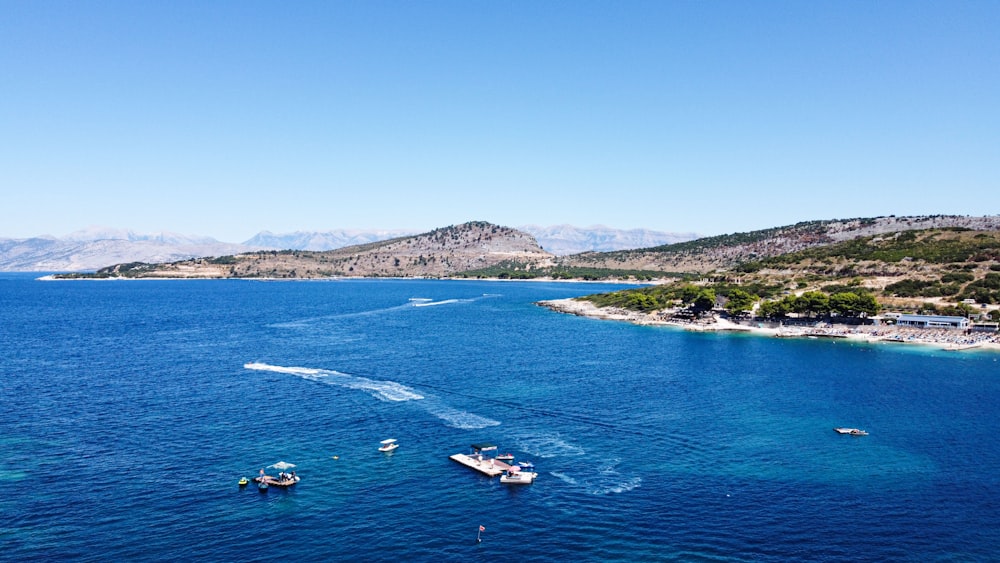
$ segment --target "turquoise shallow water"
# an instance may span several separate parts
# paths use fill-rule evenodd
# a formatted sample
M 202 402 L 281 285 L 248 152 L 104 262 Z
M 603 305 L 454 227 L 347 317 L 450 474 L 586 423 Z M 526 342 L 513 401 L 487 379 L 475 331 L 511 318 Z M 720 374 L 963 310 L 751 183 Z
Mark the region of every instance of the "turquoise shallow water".
M 1000 558 L 997 414 L 1000 403 L 1000 366 L 994 353 L 939 353 L 914 347 L 692 333 L 559 315 L 532 302 L 600 291 L 614 286 L 574 284 L 375 280 L 324 282 L 211 281 L 39 282 L 26 275 L 0 276 L 0 394 L 0 541 L 4 560 L 204 560 L 208 561 L 457 560 L 483 555 L 529 561 L 761 561 L 976 561 Z M 538 466 L 539 480 L 526 488 L 506 488 L 447 459 L 477 441 L 491 441 Z M 279 461 L 294 463 L 303 482 L 290 491 L 238 490 L 236 479 Z M 872 434 L 862 439 L 836 435 L 833 426 L 862 426 Z M 376 451 L 379 439 L 397 437 L 402 447 L 389 456 Z

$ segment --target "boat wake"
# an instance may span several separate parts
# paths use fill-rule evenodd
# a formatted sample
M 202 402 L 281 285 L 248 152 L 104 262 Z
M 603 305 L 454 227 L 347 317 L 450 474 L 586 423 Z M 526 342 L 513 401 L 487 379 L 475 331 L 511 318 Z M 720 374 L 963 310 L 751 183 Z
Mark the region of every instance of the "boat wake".
M 293 329 L 306 328 L 315 323 L 334 320 L 364 317 L 395 312 L 416 307 L 423 307 L 443 305 L 458 303 L 470 303 L 486 297 L 492 297 L 500 295 L 483 294 L 483 297 L 461 299 L 453 298 L 436 301 L 430 298 L 413 297 L 404 304 L 364 311 L 318 316 L 268 324 L 268 328 Z
M 392 402 L 415 401 L 429 413 L 445 422 L 447 426 L 460 429 L 477 429 L 500 425 L 501 422 L 448 406 L 435 397 L 426 397 L 416 390 L 397 382 L 371 379 L 331 370 L 313 368 L 277 366 L 258 362 L 253 362 L 243 365 L 246 369 L 286 374 L 321 383 L 346 388 L 364 391 L 381 401 Z
M 585 489 L 588 494 L 597 495 L 617 494 L 627 492 L 639 486 L 642 481 L 641 477 L 624 475 L 617 467 L 620 462 L 619 458 L 599 461 L 585 465 L 590 471 L 583 475 L 572 475 L 554 470 L 550 474 L 574 487 Z M 514 438 L 518 448 L 536 458 L 578 457 L 590 455 L 581 447 L 564 440 L 558 434 L 544 435 L 519 436 Z
M 587 453 L 582 447 L 570 443 L 564 440 L 558 435 L 555 434 L 545 435 L 517 436 L 513 438 L 518 449 L 527 453 L 534 457 L 545 458 L 550 458 L 560 456 L 581 456 Z
M 624 493 L 632 490 L 640 486 L 642 479 L 638 476 L 629 477 L 622 474 L 617 470 L 618 460 L 611 462 L 605 462 L 594 467 L 595 471 L 584 476 L 574 477 L 561 472 L 551 472 L 551 475 L 574 487 L 582 488 L 590 495 L 604 495 Z
M 351 375 L 331 370 L 300 367 L 290 367 L 276 366 L 263 363 L 246 363 L 244 367 L 252 370 L 267 371 L 292 375 L 305 379 L 335 386 L 365 391 L 380 401 L 395 402 L 424 399 L 424 397 L 411 388 L 396 382 L 375 380 Z
M 393 312 L 407 309 L 413 306 L 413 302 L 404 304 L 377 309 L 347 313 L 311 317 L 275 323 L 271 323 L 266 326 L 269 328 L 292 329 L 308 328 L 311 325 L 320 322 L 343 319 L 355 318 L 371 316 Z
M 417 307 L 421 307 L 434 306 L 448 304 L 457 303 L 461 301 L 473 301 L 471 300 L 447 299 L 446 300 L 434 301 L 412 300 L 412 306 Z
M 480 416 L 466 411 L 462 411 L 436 402 L 437 401 L 431 400 L 426 405 L 428 412 L 444 421 L 448 426 L 459 429 L 468 429 L 466 430 L 479 429 L 494 426 L 498 426 L 502 423 L 498 421 Z

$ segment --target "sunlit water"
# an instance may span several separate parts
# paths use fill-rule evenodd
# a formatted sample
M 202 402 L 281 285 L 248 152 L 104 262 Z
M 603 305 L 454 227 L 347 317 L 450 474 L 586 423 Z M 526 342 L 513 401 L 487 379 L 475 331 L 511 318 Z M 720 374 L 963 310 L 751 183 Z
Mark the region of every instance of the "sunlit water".
M 1000 558 L 1000 416 L 1000 367 L 996 354 L 939 352 L 916 347 L 705 334 L 600 321 L 550 312 L 532 302 L 607 290 L 607 285 L 502 282 L 373 280 L 324 282 L 198 281 L 42 282 L 25 275 L 0 276 L 0 540 L 2 560 L 322 561 L 341 560 L 459 561 L 477 556 L 516 561 L 913 560 L 980 561 Z M 535 464 L 540 475 L 533 485 L 512 489 L 447 459 L 484 440 Z M 293 464 L 302 481 L 292 490 L 238 489 L 237 480 L 281 461 Z M 833 426 L 865 427 L 871 436 L 860 438 L 835 434 Z M 401 445 L 393 454 L 378 453 L 379 440 L 392 437 Z

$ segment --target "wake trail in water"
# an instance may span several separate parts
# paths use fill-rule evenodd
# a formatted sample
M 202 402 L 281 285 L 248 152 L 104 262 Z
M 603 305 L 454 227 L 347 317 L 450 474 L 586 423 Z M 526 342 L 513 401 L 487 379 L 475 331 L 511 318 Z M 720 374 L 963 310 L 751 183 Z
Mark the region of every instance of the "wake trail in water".
M 429 298 L 415 297 L 411 298 L 404 304 L 364 311 L 310 317 L 288 321 L 268 324 L 268 328 L 281 328 L 288 329 L 305 328 L 312 324 L 319 322 L 380 315 L 415 308 L 462 303 L 471 303 L 486 298 L 500 296 L 492 294 L 484 294 L 483 296 L 474 298 L 453 298 L 434 301 Z
M 415 401 L 430 414 L 445 422 L 447 426 L 460 429 L 476 429 L 501 425 L 498 421 L 452 407 L 433 397 L 426 397 L 419 391 L 395 381 L 379 380 L 357 376 L 333 370 L 303 367 L 278 366 L 257 362 L 244 364 L 245 369 L 285 374 L 324 384 L 345 388 L 364 391 L 380 401 L 393 402 Z
M 270 328 L 305 328 L 312 324 L 319 322 L 344 319 L 357 318 L 380 315 L 408 309 L 414 306 L 414 303 L 409 302 L 405 304 L 382 308 L 356 312 L 317 316 L 277 323 L 273 323 L 266 325 Z
M 472 399 L 493 405 L 500 405 L 505 407 L 535 414 L 539 416 L 567 420 L 598 427 L 605 428 L 637 435 L 644 436 L 645 432 L 632 428 L 626 427 L 619 423 L 610 423 L 586 414 L 565 409 L 555 410 L 551 408 L 542 408 L 526 406 L 520 403 L 499 399 L 482 397 L 467 393 L 462 393 L 424 383 L 423 386 L 445 394 Z
M 566 471 L 552 471 L 550 474 L 572 486 L 584 489 L 588 494 L 597 495 L 617 494 L 630 491 L 640 485 L 642 478 L 637 475 L 627 475 L 617 468 L 621 460 L 617 458 L 603 458 L 586 464 L 587 471 L 581 475 L 573 475 Z M 561 457 L 596 457 L 581 447 L 563 438 L 558 434 L 533 433 L 518 435 L 513 437 L 518 449 L 536 458 L 551 459 Z M 569 466 L 575 469 L 579 466 L 578 462 Z
M 411 388 L 396 382 L 375 380 L 356 376 L 332 370 L 298 367 L 289 367 L 277 366 L 261 363 L 247 363 L 244 367 L 252 370 L 267 371 L 292 375 L 305 379 L 345 388 L 354 389 L 365 391 L 381 401 L 396 402 L 424 399 L 424 397 Z

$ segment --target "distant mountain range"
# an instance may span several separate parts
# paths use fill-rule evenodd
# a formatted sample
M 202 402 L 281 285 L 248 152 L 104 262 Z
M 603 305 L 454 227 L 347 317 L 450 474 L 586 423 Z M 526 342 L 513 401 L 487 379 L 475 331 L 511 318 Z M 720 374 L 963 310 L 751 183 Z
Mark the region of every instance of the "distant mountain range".
M 224 256 L 260 250 L 284 250 L 327 251 L 418 234 L 403 230 L 339 230 L 277 234 L 265 231 L 240 244 L 221 242 L 210 237 L 185 235 L 167 232 L 142 234 L 129 230 L 93 227 L 60 238 L 45 236 L 22 239 L 0 239 L 0 271 L 90 271 L 114 264 L 136 262 L 159 263 L 179 261 L 193 258 Z M 546 227 L 530 225 L 518 229 L 535 237 L 539 245 L 549 253 L 560 256 L 585 252 L 602 252 L 650 247 L 697 239 L 695 233 L 673 233 L 639 229 L 623 230 L 600 226 L 582 228 L 565 225 Z
M 568 225 L 562 225 L 546 227 L 534 225 L 524 225 L 518 229 L 533 235 L 543 249 L 557 256 L 563 256 L 587 252 L 605 252 L 653 247 L 694 240 L 701 236 L 695 233 L 677 233 L 638 229 L 622 230 L 600 225 L 581 228 Z
M 965 282 L 988 273 L 985 267 L 1000 258 L 1000 216 L 939 216 L 887 217 L 810 221 L 751 232 L 730 234 L 644 248 L 556 256 L 542 247 L 531 233 L 480 221 L 331 250 L 262 250 L 173 261 L 121 261 L 83 277 L 114 278 L 276 278 L 293 279 L 345 277 L 462 277 L 482 278 L 621 279 L 649 280 L 684 275 L 742 276 L 769 269 L 786 283 L 794 271 L 809 272 L 806 277 L 870 275 L 895 277 L 943 268 L 960 268 Z

